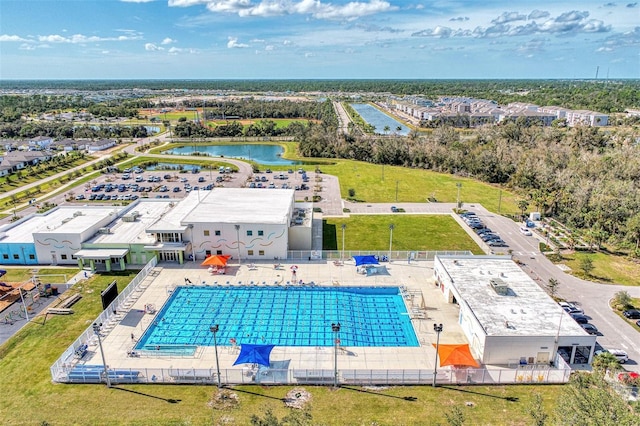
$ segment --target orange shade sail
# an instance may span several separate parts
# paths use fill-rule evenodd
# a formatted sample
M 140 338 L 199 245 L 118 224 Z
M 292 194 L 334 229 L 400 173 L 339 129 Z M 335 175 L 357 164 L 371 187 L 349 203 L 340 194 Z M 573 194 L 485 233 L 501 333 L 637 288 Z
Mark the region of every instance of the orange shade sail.
M 231 256 L 229 255 L 214 255 L 206 258 L 201 264 L 201 266 L 213 266 L 222 267 L 226 266 L 227 263 Z
M 440 360 L 440 367 L 449 365 L 458 366 L 480 367 L 478 363 L 474 358 L 470 351 L 468 344 L 440 344 L 438 348 L 438 356 Z M 433 344 L 434 348 L 437 345 Z

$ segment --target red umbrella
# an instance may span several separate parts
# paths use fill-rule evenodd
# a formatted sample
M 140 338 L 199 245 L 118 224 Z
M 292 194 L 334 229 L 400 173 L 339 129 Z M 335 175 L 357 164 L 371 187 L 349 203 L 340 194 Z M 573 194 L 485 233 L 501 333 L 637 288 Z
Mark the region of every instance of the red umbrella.
M 226 266 L 226 265 L 228 261 L 231 256 L 229 255 L 214 255 L 206 258 L 201 264 L 201 266 L 213 266 L 222 267 Z

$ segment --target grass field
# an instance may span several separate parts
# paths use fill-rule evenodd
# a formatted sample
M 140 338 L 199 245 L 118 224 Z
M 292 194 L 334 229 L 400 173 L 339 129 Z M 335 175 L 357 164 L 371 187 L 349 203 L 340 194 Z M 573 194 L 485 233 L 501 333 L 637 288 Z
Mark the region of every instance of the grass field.
M 563 263 L 571 268 L 571 273 L 581 278 L 606 284 L 616 284 L 630 286 L 636 286 L 640 285 L 638 278 L 640 275 L 640 264 L 631 260 L 627 257 L 613 254 L 601 253 L 574 253 L 570 254 L 562 254 L 562 260 L 558 263 Z M 586 255 L 592 259 L 594 268 L 589 277 L 585 276 L 580 267 L 580 259 Z
M 392 249 L 400 251 L 411 250 L 427 251 L 444 250 L 453 250 L 457 251 L 468 250 L 476 254 L 483 254 L 482 250 L 450 216 L 438 215 L 374 215 L 368 216 L 354 215 L 347 219 L 334 218 L 323 220 L 323 250 L 342 250 L 342 234 L 341 225 L 346 223 L 345 236 L 345 250 L 388 250 L 390 237 L 389 224 L 394 224 Z
M 270 408 L 279 419 L 288 413 L 282 400 L 292 386 L 269 387 L 251 386 L 236 387 L 240 402 L 238 408 L 226 410 L 214 410 L 207 406 L 216 388 L 212 386 L 129 385 L 108 389 L 102 385 L 65 385 L 52 383 L 49 368 L 71 342 L 92 323 L 101 310 L 99 292 L 115 277 L 121 289 L 134 276 L 133 272 L 113 275 L 97 275 L 71 289 L 80 291 L 84 297 L 74 305 L 74 315 L 51 317 L 44 326 L 39 319 L 23 328 L 16 336 L 0 347 L 0 412 L 2 425 L 213 425 L 223 424 L 248 425 L 252 414 L 262 416 L 265 410 Z M 381 388 L 377 391 L 354 387 L 347 387 L 336 390 L 326 387 L 305 387 L 312 394 L 311 409 L 314 424 L 339 425 L 389 425 L 446 424 L 445 413 L 455 405 L 463 411 L 467 420 L 465 424 L 532 424 L 526 412 L 532 391 L 538 391 L 543 395 L 546 408 L 551 409 L 562 387 L 558 386 L 433 387 L 427 386 Z M 29 276 L 29 268 L 21 274 Z M 466 406 L 465 402 L 472 402 L 473 406 Z

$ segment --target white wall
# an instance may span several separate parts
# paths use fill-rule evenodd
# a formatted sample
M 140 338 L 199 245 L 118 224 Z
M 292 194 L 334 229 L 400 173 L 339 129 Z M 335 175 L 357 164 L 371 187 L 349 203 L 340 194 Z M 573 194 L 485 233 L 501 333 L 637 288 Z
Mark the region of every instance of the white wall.
M 276 257 L 286 259 L 288 247 L 288 226 L 272 224 L 247 224 L 241 223 L 239 232 L 240 250 L 241 259 L 272 260 Z M 238 234 L 234 224 L 212 224 L 195 223 L 193 229 L 192 243 L 197 259 L 205 259 L 206 250 L 210 250 L 213 255 L 219 250 L 236 258 L 238 254 Z M 214 231 L 220 231 L 220 235 L 216 235 Z M 247 231 L 252 231 L 252 235 L 247 235 Z M 190 237 L 192 235 L 187 231 L 186 236 Z M 253 250 L 253 255 L 249 254 L 249 250 Z M 260 250 L 264 251 L 263 255 L 259 254 Z M 204 235 L 207 230 L 209 235 Z
M 482 358 L 482 362 L 486 364 L 517 364 L 522 356 L 528 361 L 532 357 L 535 364 L 539 353 L 548 353 L 548 360 L 552 360 L 555 355 L 555 336 L 487 336 L 484 351 Z
M 56 264 L 68 264 L 77 265 L 77 260 L 72 258 L 73 253 L 80 249 L 83 241 L 80 234 L 59 233 L 51 232 L 33 233 L 34 242 L 38 263 L 43 264 L 53 264 L 54 254 L 56 259 Z M 67 260 L 61 257 L 66 254 Z

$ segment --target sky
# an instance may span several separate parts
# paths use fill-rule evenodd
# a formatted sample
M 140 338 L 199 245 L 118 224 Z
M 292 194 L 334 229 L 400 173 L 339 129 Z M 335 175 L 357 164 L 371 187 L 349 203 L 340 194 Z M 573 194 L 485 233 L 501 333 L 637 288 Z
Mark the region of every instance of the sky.
M 468 79 L 567 78 L 640 78 L 640 0 L 617 2 L 581 0 L 454 1 L 427 0 L 0 0 L 0 79 Z

